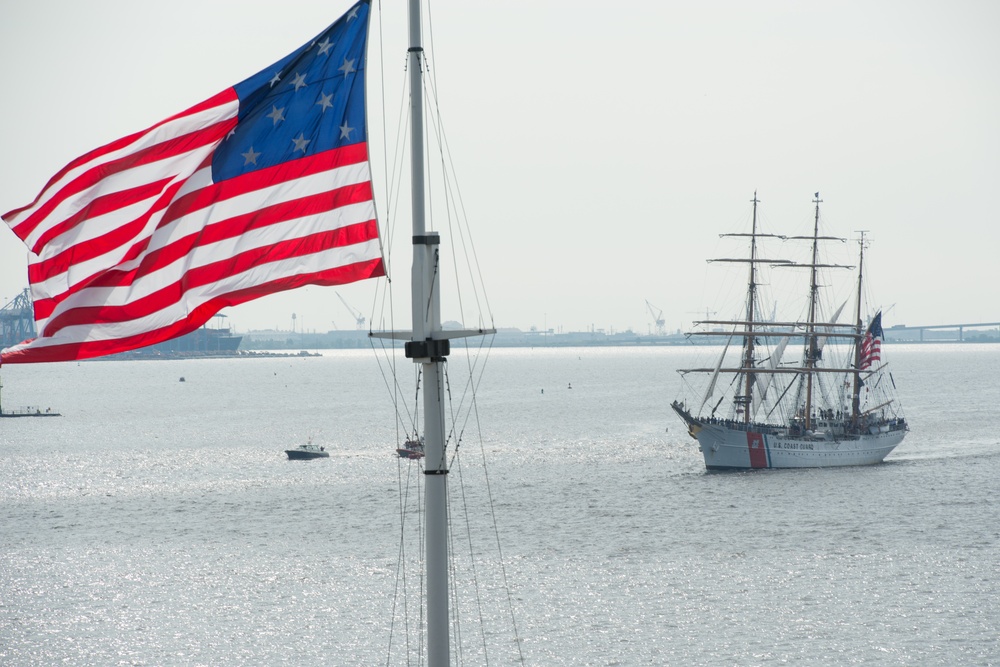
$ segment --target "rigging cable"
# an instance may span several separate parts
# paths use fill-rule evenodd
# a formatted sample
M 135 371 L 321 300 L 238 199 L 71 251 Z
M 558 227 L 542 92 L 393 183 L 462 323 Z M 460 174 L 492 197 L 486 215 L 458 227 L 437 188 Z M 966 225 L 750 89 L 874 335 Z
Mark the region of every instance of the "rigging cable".
M 466 515 L 466 536 L 469 541 L 470 561 L 475 585 L 484 652 L 486 651 L 486 635 L 478 573 L 473 556 L 470 515 L 461 463 L 458 456 L 465 431 L 474 417 L 479 439 L 493 534 L 500 561 L 500 572 L 507 597 L 506 602 L 517 644 L 521 665 L 525 662 L 514 616 L 513 601 L 501 548 L 495 503 L 486 465 L 486 457 L 476 396 L 494 340 L 492 335 L 488 341 L 484 340 L 475 346 L 465 342 L 466 364 L 469 376 L 457 401 L 452 395 L 449 363 L 441 364 L 442 373 L 435 381 L 445 382 L 443 388 L 447 396 L 450 423 L 441 456 L 447 457 L 447 445 L 450 440 L 454 445 L 450 463 L 458 474 L 462 502 Z M 425 106 L 426 113 L 433 121 L 428 124 L 438 142 L 441 169 L 443 174 L 444 202 L 449 231 L 453 237 L 451 262 L 457 276 L 460 264 L 472 279 L 474 304 L 481 311 L 476 317 L 481 329 L 492 328 L 493 318 L 482 280 L 482 270 L 471 238 L 465 206 L 454 173 L 454 164 L 446 139 L 434 83 L 428 82 L 431 93 Z M 411 416 L 406 400 L 399 407 L 397 395 L 402 392 L 395 363 L 399 348 L 391 343 L 387 345 L 382 341 L 382 356 L 393 359 L 383 367 L 383 359 L 379 358 L 379 365 L 385 383 L 393 395 L 397 428 L 404 410 L 417 438 L 420 434 L 416 422 L 417 408 Z M 392 172 L 393 181 L 386 195 L 387 208 L 394 211 L 400 195 L 402 179 L 394 180 L 403 170 L 403 161 L 400 157 L 406 144 L 405 135 L 410 122 L 409 114 L 402 112 L 397 127 L 397 145 Z M 399 474 L 401 526 L 400 533 L 401 542 L 405 540 L 405 517 L 408 505 L 410 477 Z M 458 617 L 460 608 L 456 600 L 453 609 L 457 642 L 455 647 L 460 663 L 462 659 L 461 628 Z M 464 324 L 467 317 L 461 281 L 456 281 L 459 315 Z M 392 281 L 388 280 L 381 301 L 383 312 L 388 299 L 391 319 L 392 313 Z M 457 533 L 450 530 L 449 550 L 453 577 L 458 564 L 455 558 L 454 543 Z M 403 590 L 403 607 L 405 613 L 407 581 L 404 574 L 397 573 L 397 596 L 401 585 Z M 436 72 L 429 69 L 427 53 L 421 53 L 422 70 L 430 75 L 424 80 L 436 77 Z M 416 387 L 415 400 L 419 401 L 421 373 L 419 365 L 415 365 Z M 434 209 L 433 189 L 428 181 L 427 204 L 430 211 Z M 387 227 L 386 242 L 391 251 L 393 229 L 391 225 Z M 448 493 L 448 525 L 452 525 L 451 502 L 453 498 Z M 417 475 L 415 482 L 418 498 L 423 480 L 422 475 Z M 406 561 L 406 552 L 401 543 L 399 569 Z M 420 541 L 424 541 L 423 524 L 426 518 L 418 507 L 421 519 Z M 435 256 L 435 273 L 439 274 L 441 268 L 441 257 Z M 421 574 L 420 583 L 421 599 L 424 594 L 424 580 Z M 410 652 L 409 626 L 407 622 L 407 652 Z M 408 459 L 399 462 L 399 466 L 415 462 Z M 433 51 L 433 30 L 430 30 L 430 46 Z M 426 461 L 419 458 L 416 462 L 419 469 Z M 421 627 L 423 622 L 423 608 L 421 604 Z M 428 156 L 427 173 L 431 173 Z M 424 649 L 421 637 L 420 655 Z M 426 377 L 423 390 L 428 390 Z M 451 595 L 458 595 L 456 586 Z M 391 372 L 392 380 L 387 377 L 386 372 Z M 393 610 L 397 606 L 394 597 Z M 429 105 L 432 97 L 435 104 Z M 390 654 L 392 649 L 390 637 Z
M 412 467 L 408 465 L 405 486 L 402 480 L 402 458 L 397 462 L 397 482 L 399 489 L 400 537 L 395 580 L 395 586 L 393 592 L 386 665 L 391 664 L 392 637 L 394 633 L 396 614 L 396 606 L 401 586 L 403 592 L 402 599 L 405 651 L 408 656 L 411 650 L 409 643 L 410 638 L 406 570 L 405 566 L 406 558 L 405 542 L 406 512 L 408 505 L 410 483 L 410 472 Z M 417 482 L 416 487 L 418 508 L 420 501 L 420 486 Z M 418 529 L 418 535 L 422 535 L 422 531 Z

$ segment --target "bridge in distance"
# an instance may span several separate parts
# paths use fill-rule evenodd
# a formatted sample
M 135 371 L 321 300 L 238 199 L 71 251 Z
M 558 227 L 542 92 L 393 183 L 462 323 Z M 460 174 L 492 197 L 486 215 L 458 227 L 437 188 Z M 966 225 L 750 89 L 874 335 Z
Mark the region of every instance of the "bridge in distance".
M 993 334 L 989 337 L 1000 337 L 1000 322 L 982 322 L 978 323 L 970 323 L 912 326 L 898 325 L 884 329 L 885 339 L 899 342 L 916 340 L 921 341 L 929 340 L 945 342 L 950 341 L 965 341 L 966 333 Z

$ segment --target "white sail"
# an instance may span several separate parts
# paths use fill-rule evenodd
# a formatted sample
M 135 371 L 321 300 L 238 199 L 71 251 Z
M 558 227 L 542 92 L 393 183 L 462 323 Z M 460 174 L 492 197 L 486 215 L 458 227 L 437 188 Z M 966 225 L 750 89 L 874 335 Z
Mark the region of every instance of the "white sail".
M 835 312 L 833 316 L 830 320 L 831 323 L 837 323 L 840 315 L 847 304 L 846 300 Z M 817 349 L 821 352 L 829 336 L 823 336 L 818 338 L 817 339 Z M 832 332 L 832 327 L 822 327 L 823 331 L 828 332 Z
M 766 374 L 759 374 L 755 376 L 757 381 L 757 392 L 753 400 L 752 415 L 756 416 L 775 375 L 773 372 Z M 775 349 L 770 358 L 768 365 L 769 370 L 775 370 L 780 363 L 786 346 L 790 339 L 787 336 L 780 339 Z
M 732 336 L 730 336 L 719 358 L 717 365 L 713 374 L 707 390 L 700 407 L 699 412 L 703 409 L 705 405 L 714 392 L 715 385 L 719 374 L 725 359 L 728 348 L 732 340 Z

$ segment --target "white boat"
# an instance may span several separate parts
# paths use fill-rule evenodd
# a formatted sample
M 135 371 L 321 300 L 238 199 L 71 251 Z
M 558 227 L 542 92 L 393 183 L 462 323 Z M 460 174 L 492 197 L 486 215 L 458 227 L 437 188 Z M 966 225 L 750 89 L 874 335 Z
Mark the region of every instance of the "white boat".
M 723 337 L 726 346 L 713 366 L 679 369 L 689 389 L 686 399 L 673 401 L 672 407 L 685 422 L 691 437 L 697 440 L 708 470 L 732 470 L 869 465 L 879 463 L 904 439 L 908 428 L 895 392 L 895 383 L 881 354 L 881 311 L 873 316 L 866 327 L 862 321 L 866 240 L 862 231 L 859 243 L 854 322 L 837 322 L 846 303 L 824 315 L 823 284 L 819 273 L 855 267 L 825 263 L 819 254 L 822 243 L 844 240 L 820 234 L 819 193 L 815 199 L 815 223 L 811 237 L 769 235 L 758 231 L 756 192 L 753 202 L 753 223 L 750 233 L 721 235 L 749 240 L 749 257 L 716 259 L 709 262 L 743 262 L 749 266 L 748 290 L 741 315 L 731 320 L 702 320 L 690 335 Z M 765 266 L 777 271 L 801 268 L 809 271 L 806 313 L 802 320 L 775 321 L 765 317 L 759 291 Z M 761 255 L 762 242 L 805 240 L 811 243 L 810 259 L 801 263 Z M 800 357 L 786 364 L 785 349 L 793 342 L 803 345 Z M 689 376 L 707 379 L 698 386 L 688 382 Z
M 406 438 L 402 446 L 397 448 L 396 451 L 399 458 L 416 459 L 422 459 L 425 455 L 423 438 Z

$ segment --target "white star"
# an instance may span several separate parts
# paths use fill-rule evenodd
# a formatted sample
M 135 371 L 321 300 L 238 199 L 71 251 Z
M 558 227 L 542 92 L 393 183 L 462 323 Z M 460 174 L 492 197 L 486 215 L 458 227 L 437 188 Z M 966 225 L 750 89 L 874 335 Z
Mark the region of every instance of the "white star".
M 332 94 L 325 94 L 321 93 L 321 99 L 316 104 L 321 106 L 321 113 L 324 112 L 328 108 L 332 107 Z
M 306 145 L 312 141 L 304 138 L 304 133 L 300 133 L 299 137 L 292 140 L 295 145 L 295 148 L 293 152 L 301 150 L 304 154 L 306 151 Z
M 349 23 L 349 21 L 357 18 L 358 7 L 357 7 L 352 8 L 352 9 L 347 16 L 347 19 Z
M 339 128 L 341 132 L 340 139 L 350 139 L 350 133 L 356 128 L 349 127 L 346 122 Z
M 306 86 L 304 74 L 296 73 L 295 77 L 291 83 L 295 88 L 296 92 L 300 88 Z
M 334 43 L 330 42 L 329 37 L 325 37 L 323 41 L 318 44 L 319 48 L 318 53 L 321 55 L 326 55 L 330 48 L 334 47 Z
M 338 69 L 343 71 L 345 77 L 350 73 L 355 72 L 354 64 L 355 60 L 354 59 L 348 60 L 345 56 L 344 64 Z
M 272 87 L 281 81 L 280 72 L 276 72 L 270 81 L 270 87 Z
M 273 126 L 275 126 L 281 121 L 286 120 L 283 114 L 284 108 L 279 109 L 273 105 L 271 113 L 267 114 L 266 117 L 271 118 L 273 122 Z
M 241 154 L 245 159 L 244 167 L 251 164 L 255 165 L 257 164 L 256 159 L 262 154 L 259 152 L 254 152 L 252 145 L 248 152 Z
M 236 127 L 235 126 L 227 133 L 226 138 L 227 141 L 229 139 L 236 134 Z

